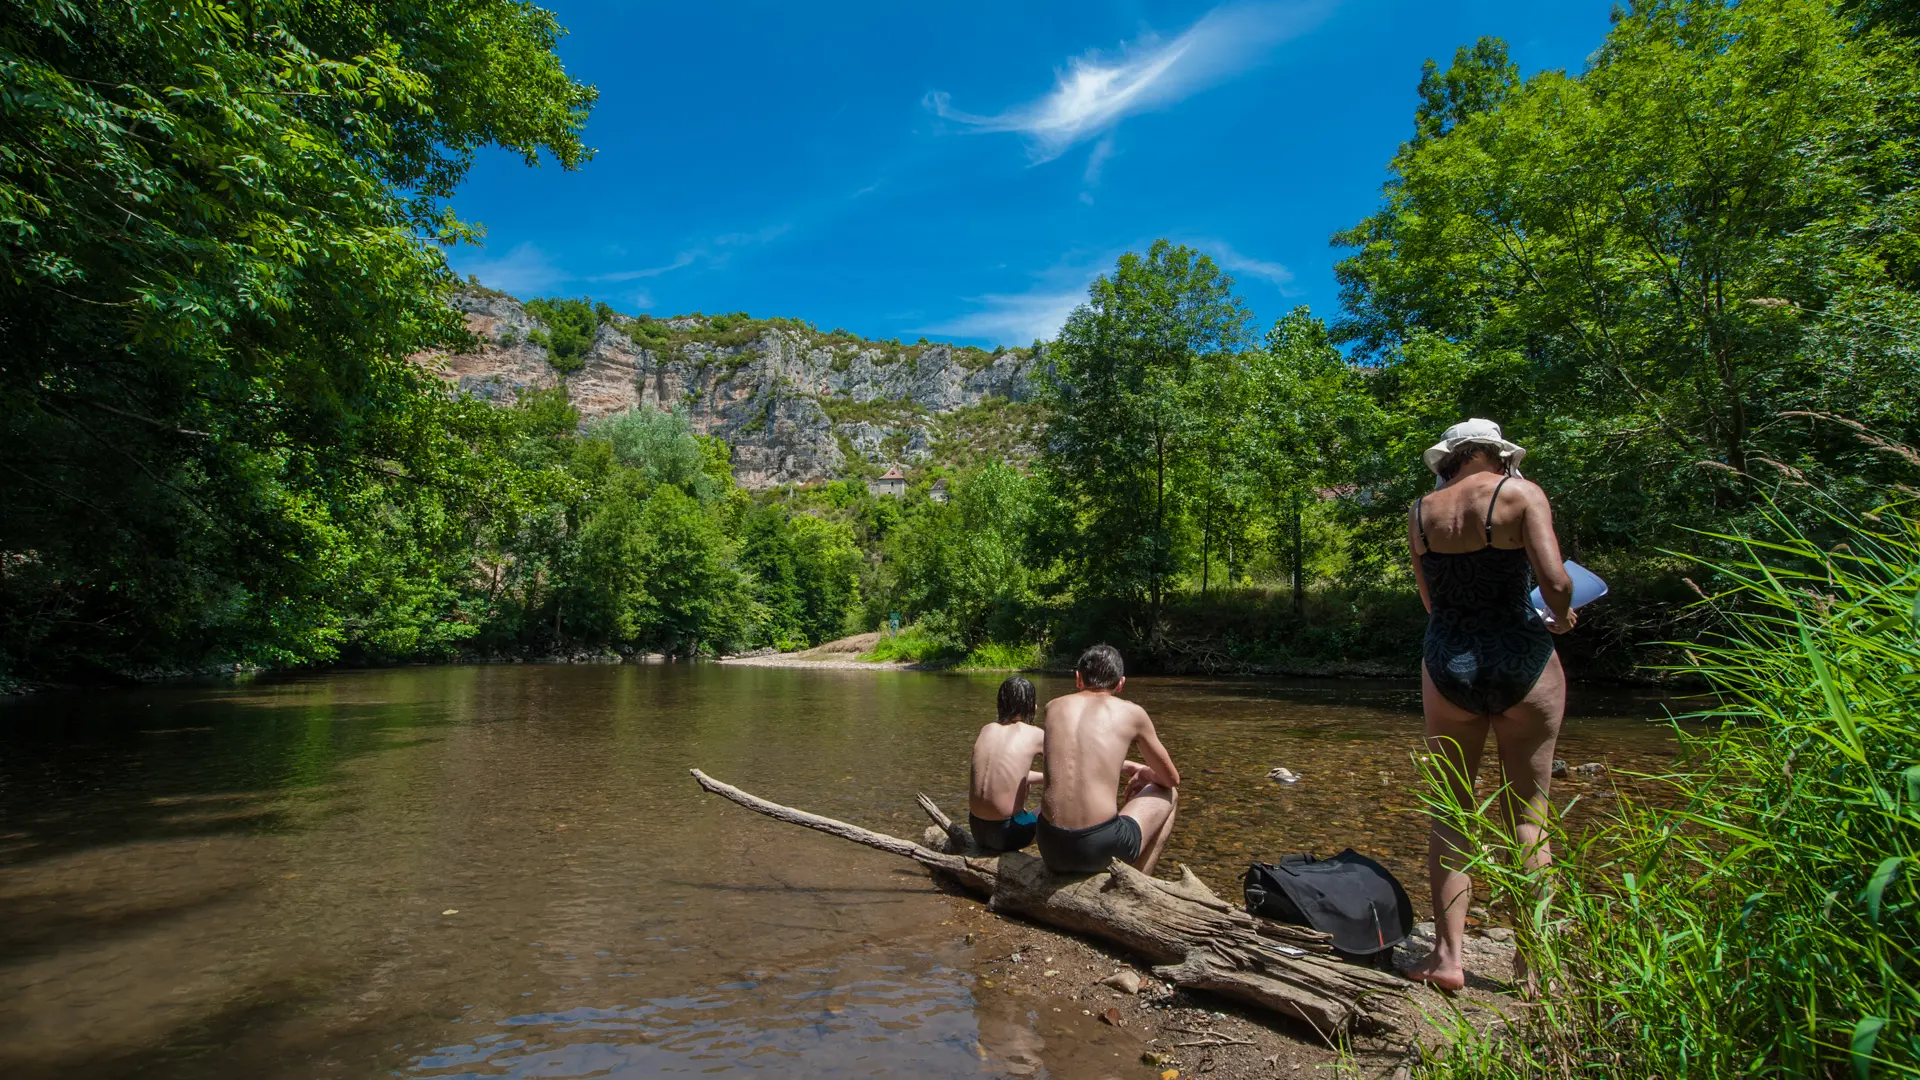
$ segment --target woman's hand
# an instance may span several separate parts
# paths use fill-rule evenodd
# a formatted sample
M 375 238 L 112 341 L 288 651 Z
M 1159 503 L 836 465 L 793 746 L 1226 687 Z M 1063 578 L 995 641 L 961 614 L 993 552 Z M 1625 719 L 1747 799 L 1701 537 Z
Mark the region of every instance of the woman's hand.
M 1564 620 L 1558 618 L 1550 610 L 1546 615 L 1544 621 L 1551 632 L 1556 635 L 1561 635 L 1567 633 L 1573 629 L 1577 621 L 1577 613 L 1571 609 L 1569 609 Z

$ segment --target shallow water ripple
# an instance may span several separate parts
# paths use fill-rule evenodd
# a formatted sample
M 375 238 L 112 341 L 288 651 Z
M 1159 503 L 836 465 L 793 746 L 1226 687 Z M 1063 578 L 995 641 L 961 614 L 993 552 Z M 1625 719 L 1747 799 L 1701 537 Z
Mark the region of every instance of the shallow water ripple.
M 639 1004 L 525 1013 L 496 1021 L 501 1029 L 470 1041 L 432 1048 L 394 1075 L 465 1080 L 514 1078 L 636 1077 L 675 1072 L 770 1072 L 778 1075 L 913 1074 L 927 1076 L 979 1076 L 991 1057 L 980 1043 L 968 976 L 933 964 L 918 973 L 814 985 L 818 970 L 768 976 L 762 981 L 734 982 L 680 996 L 652 999 Z

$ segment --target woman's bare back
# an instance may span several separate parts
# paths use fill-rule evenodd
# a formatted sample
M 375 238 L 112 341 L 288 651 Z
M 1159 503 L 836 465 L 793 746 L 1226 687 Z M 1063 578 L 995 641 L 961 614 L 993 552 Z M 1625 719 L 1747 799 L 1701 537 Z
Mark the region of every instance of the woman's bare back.
M 1534 496 L 1545 498 L 1536 484 L 1522 478 L 1507 477 L 1495 472 L 1480 472 L 1463 477 L 1427 495 L 1422 499 L 1418 517 L 1433 551 L 1445 553 L 1471 552 L 1487 546 L 1486 527 L 1491 506 L 1493 546 L 1508 549 L 1525 546 L 1525 529 L 1528 506 Z M 1499 498 L 1494 500 L 1495 487 L 1500 487 Z

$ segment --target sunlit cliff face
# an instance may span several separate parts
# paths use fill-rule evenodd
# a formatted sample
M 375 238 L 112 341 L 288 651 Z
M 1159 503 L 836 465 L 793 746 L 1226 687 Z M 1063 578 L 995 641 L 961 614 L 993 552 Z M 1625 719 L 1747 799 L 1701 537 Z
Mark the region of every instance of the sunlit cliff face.
M 748 488 L 821 481 L 937 460 L 989 443 L 1000 458 L 1018 462 L 1031 456 L 1038 439 L 1037 414 L 1028 404 L 1036 361 L 1029 349 L 987 351 L 944 344 L 869 341 L 838 331 L 823 334 L 795 320 L 748 320 L 695 317 L 652 321 L 649 335 L 631 330 L 644 324 L 619 316 L 600 326 L 590 345 L 562 371 L 542 338 L 545 326 L 511 296 L 471 293 L 454 300 L 481 345 L 472 352 L 421 358 L 463 392 L 510 404 L 521 390 L 564 385 L 583 422 L 633 408 L 685 409 L 696 433 L 722 437 L 732 448 L 735 479 Z

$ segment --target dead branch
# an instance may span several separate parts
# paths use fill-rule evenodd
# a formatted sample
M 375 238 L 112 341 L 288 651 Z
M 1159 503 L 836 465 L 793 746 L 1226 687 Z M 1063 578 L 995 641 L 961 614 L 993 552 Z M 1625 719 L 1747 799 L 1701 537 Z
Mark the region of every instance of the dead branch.
M 951 842 L 950 819 L 923 795 L 919 803 L 935 824 L 919 844 L 765 800 L 694 770 L 690 771 L 702 788 L 763 815 L 916 861 L 985 899 L 991 908 L 1114 943 L 1155 965 L 1153 974 L 1173 986 L 1216 993 L 1308 1022 L 1324 1038 L 1354 1029 L 1399 1030 L 1414 1022 L 1404 1005 L 1405 984 L 1390 974 L 1334 958 L 1324 934 L 1258 919 L 1221 899 L 1184 866 L 1179 881 L 1158 880 L 1116 860 L 1105 874 L 1055 875 L 1036 857 L 1018 851 L 996 856 L 935 850 Z

